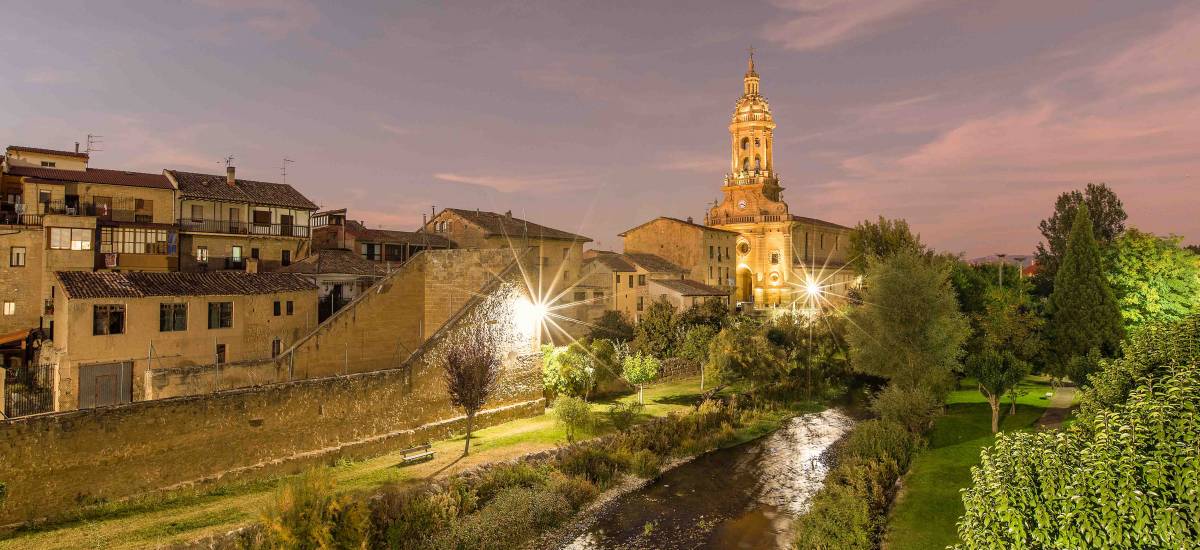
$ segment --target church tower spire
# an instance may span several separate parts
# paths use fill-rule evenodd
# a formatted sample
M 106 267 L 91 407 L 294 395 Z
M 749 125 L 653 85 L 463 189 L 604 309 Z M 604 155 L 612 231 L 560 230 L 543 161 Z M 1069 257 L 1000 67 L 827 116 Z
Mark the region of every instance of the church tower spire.
M 760 94 L 760 78 L 755 65 L 754 48 L 750 48 L 746 71 L 743 78 L 743 94 L 738 98 L 729 128 L 731 139 L 730 171 L 725 180 L 726 186 L 755 186 L 761 189 L 761 194 L 771 201 L 780 201 L 780 190 L 773 164 L 773 131 L 776 125 L 771 114 L 767 99 Z
M 759 95 L 759 76 L 755 70 L 754 59 L 754 47 L 749 47 L 748 69 L 744 76 L 744 92 L 743 97 L 750 96 L 755 96 Z

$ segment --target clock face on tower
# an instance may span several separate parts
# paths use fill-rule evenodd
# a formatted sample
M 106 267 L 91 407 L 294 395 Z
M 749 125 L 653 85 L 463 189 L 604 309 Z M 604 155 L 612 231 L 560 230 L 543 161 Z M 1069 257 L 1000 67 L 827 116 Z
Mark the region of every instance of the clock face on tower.
M 738 201 L 737 205 L 739 209 L 745 209 L 747 205 L 746 201 L 744 199 Z

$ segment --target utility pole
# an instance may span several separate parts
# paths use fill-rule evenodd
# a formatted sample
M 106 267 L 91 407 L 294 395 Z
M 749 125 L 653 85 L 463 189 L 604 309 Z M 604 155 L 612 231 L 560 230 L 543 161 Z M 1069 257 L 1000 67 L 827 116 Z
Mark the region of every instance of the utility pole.
M 999 259 L 998 270 L 998 275 L 999 285 L 1002 289 L 1003 285 L 1003 269 L 1005 261 L 1007 254 L 1001 253 L 997 253 L 996 255 Z

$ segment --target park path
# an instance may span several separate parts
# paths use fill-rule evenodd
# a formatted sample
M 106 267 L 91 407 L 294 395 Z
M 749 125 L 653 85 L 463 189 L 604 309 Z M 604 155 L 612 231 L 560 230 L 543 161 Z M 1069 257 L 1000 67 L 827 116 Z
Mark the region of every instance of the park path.
M 1077 391 L 1076 387 L 1072 386 L 1061 386 L 1056 388 L 1049 401 L 1049 406 L 1035 424 L 1036 428 L 1040 430 L 1047 430 L 1059 428 L 1070 413 Z

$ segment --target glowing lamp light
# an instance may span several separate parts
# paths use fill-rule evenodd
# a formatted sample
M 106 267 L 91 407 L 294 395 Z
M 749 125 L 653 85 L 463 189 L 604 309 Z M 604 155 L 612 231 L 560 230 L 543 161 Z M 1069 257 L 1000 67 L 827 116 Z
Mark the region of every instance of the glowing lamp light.
M 536 303 L 526 298 L 519 298 L 514 305 L 514 320 L 517 324 L 525 333 L 530 335 L 539 334 L 542 325 L 548 313 L 548 309 L 545 304 L 540 303 Z
M 806 283 L 805 287 L 805 291 L 806 295 L 810 298 L 815 298 L 820 296 L 822 292 L 821 286 L 816 282 L 810 279 Z

